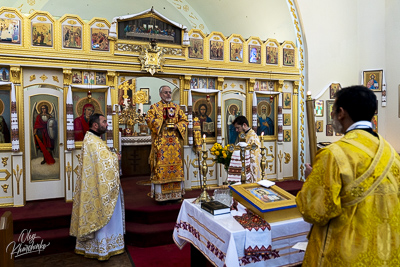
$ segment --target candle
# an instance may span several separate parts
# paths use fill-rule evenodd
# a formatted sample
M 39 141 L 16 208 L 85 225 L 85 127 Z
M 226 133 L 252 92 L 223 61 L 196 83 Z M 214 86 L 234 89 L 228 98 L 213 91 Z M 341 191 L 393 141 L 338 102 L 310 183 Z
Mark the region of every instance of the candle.
M 263 140 L 264 132 L 262 132 L 260 138 L 261 144 L 261 148 L 264 148 L 264 144 Z
M 206 151 L 206 136 L 207 135 L 203 134 L 203 151 Z

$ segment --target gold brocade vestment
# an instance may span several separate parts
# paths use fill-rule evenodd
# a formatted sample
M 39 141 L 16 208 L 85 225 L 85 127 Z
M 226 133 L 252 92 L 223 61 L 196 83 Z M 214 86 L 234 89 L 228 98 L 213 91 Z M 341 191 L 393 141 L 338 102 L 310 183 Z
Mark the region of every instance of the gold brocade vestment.
M 347 133 L 342 139 L 318 151 L 313 169 L 296 198 L 297 205 L 305 221 L 313 224 L 304 260 L 302 266 L 400 266 L 400 157 L 388 143 L 379 135 L 379 139 L 364 130 L 354 130 Z
M 167 104 L 161 101 L 152 105 L 149 110 L 146 117 L 146 121 L 151 131 L 152 141 L 152 145 L 149 160 L 151 171 L 151 180 L 152 184 L 159 185 L 161 186 L 161 194 L 169 194 L 173 199 L 177 199 L 176 194 L 180 194 L 181 188 L 181 182 L 184 181 L 184 175 L 182 159 L 183 153 L 181 141 L 182 142 L 186 132 L 188 121 L 186 116 L 179 106 L 171 102 Z M 175 115 L 173 122 L 177 129 L 175 130 L 166 128 L 166 124 L 163 117 L 163 111 L 164 107 L 175 107 Z M 167 199 L 156 195 L 156 200 L 169 200 Z
M 90 132 L 87 132 L 82 145 L 78 168 L 76 185 L 74 195 L 73 206 L 71 220 L 70 235 L 74 236 L 80 239 L 104 227 L 110 220 L 113 214 L 117 202 L 120 189 L 120 184 L 118 164 L 118 156 L 110 150 L 101 138 Z

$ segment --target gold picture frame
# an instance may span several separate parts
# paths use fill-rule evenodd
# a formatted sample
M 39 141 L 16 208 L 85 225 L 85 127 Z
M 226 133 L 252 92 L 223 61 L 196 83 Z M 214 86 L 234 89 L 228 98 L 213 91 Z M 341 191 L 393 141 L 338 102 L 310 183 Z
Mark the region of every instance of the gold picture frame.
M 373 91 L 378 91 L 378 92 L 382 91 L 383 75 L 383 70 L 371 70 L 369 71 L 364 71 L 363 74 L 363 85 L 372 90 Z
M 280 221 L 301 217 L 296 205 L 295 196 L 294 196 L 281 188 L 275 185 L 268 188 L 262 186 L 256 183 L 249 184 L 244 184 L 229 186 L 232 191 L 233 198 L 249 209 L 256 213 L 270 223 Z

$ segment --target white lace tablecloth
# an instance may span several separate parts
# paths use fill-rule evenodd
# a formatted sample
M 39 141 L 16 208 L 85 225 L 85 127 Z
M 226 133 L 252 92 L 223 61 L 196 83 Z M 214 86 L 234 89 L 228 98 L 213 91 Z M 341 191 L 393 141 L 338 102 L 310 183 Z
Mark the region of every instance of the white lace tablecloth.
M 194 199 L 186 199 L 182 204 L 173 234 L 173 239 L 177 246 L 181 248 L 188 242 L 198 249 L 208 260 L 216 266 L 225 266 L 229 267 L 244 266 L 278 266 L 302 262 L 304 256 L 304 252 L 291 248 L 298 242 L 307 242 L 306 236 L 310 228 L 310 224 L 305 222 L 300 218 L 277 222 L 271 224 L 272 250 L 277 252 L 277 257 L 261 256 L 257 257 L 245 256 L 244 252 L 246 239 L 246 230 L 235 220 L 231 214 L 226 214 L 214 216 L 201 209 L 200 205 L 192 203 Z

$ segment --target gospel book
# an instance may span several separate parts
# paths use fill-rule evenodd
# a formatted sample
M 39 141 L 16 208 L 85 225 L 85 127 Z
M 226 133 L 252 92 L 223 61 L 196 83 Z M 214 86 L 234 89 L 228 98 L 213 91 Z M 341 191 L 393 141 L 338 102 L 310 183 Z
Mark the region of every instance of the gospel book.
M 203 122 L 203 132 L 211 132 L 211 133 L 215 132 L 214 123 L 215 122 Z
M 206 211 L 213 215 L 218 215 L 223 214 L 230 213 L 230 207 L 218 201 L 211 201 L 209 202 L 202 202 L 201 204 L 201 208 Z

